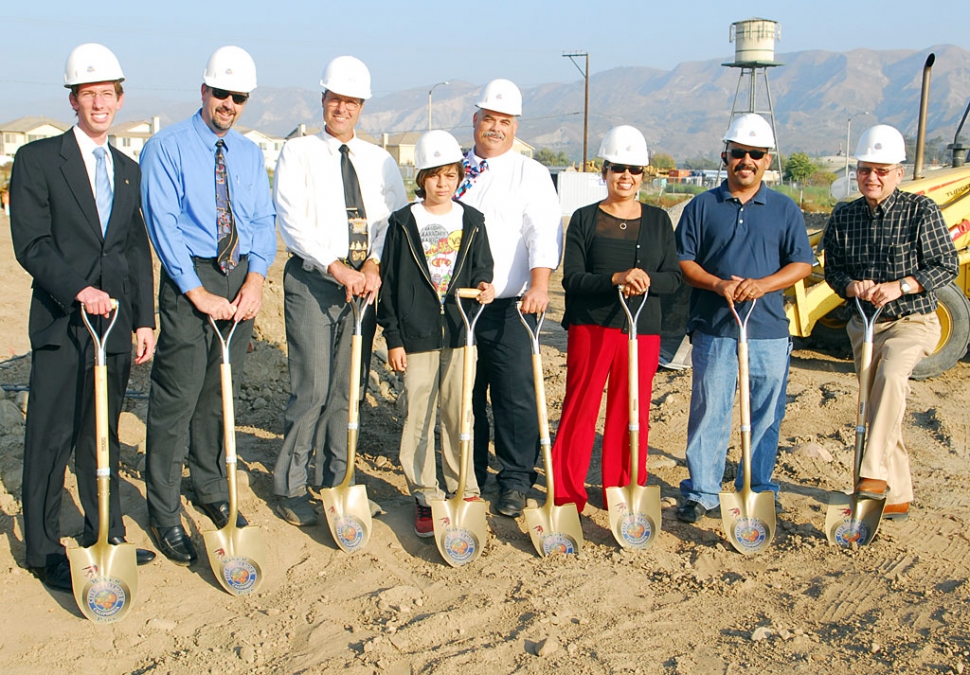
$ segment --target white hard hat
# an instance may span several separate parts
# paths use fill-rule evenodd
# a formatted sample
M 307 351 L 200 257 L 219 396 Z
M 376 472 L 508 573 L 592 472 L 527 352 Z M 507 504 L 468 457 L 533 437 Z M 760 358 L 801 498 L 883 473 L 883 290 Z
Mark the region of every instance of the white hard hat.
M 429 169 L 455 163 L 462 162 L 464 156 L 456 139 L 448 132 L 441 130 L 435 130 L 424 133 L 418 140 L 415 147 L 415 168 L 419 170 Z
M 234 92 L 249 93 L 257 87 L 256 69 L 255 64 L 250 54 L 241 48 L 234 46 L 225 46 L 216 50 L 209 59 L 204 72 L 203 81 L 207 86 Z
M 647 166 L 649 162 L 648 148 L 644 137 L 640 131 L 632 126 L 622 125 L 610 129 L 604 137 L 598 152 L 599 157 L 612 163 L 639 166 Z
M 522 115 L 522 98 L 520 90 L 514 83 L 506 79 L 495 79 L 486 84 L 481 91 L 476 107 L 508 115 L 517 116 Z
M 352 56 L 339 56 L 330 61 L 324 69 L 320 84 L 323 89 L 339 95 L 366 100 L 371 97 L 371 77 L 368 69 L 363 62 Z
M 886 125 L 876 125 L 866 130 L 859 139 L 855 155 L 856 160 L 882 164 L 895 164 L 904 162 L 906 158 L 905 140 L 900 132 L 892 126 Z
M 70 54 L 65 64 L 64 81 L 67 88 L 77 85 L 100 82 L 123 81 L 125 78 L 118 60 L 114 54 L 105 46 L 97 43 L 87 43 L 78 46 Z
M 722 140 L 726 143 L 733 142 L 752 147 L 771 149 L 775 147 L 774 133 L 770 124 L 762 116 L 752 113 L 745 113 L 735 118 Z

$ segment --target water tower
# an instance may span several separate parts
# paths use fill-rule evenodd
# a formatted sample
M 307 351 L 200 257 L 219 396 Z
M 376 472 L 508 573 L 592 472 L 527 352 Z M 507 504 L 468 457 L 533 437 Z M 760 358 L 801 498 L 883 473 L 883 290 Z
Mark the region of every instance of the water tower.
M 733 62 L 721 64 L 724 66 L 741 69 L 728 127 L 737 115 L 752 113 L 766 115 L 774 133 L 776 144 L 773 154 L 777 159 L 779 175 L 782 176 L 782 158 L 773 110 L 768 77 L 768 68 L 785 65 L 775 61 L 775 41 L 780 39 L 780 26 L 773 20 L 758 18 L 753 18 L 732 23 L 728 40 L 735 43 L 735 57 Z M 739 107 L 739 101 L 744 83 L 747 83 L 747 102 Z M 763 96 L 758 86 L 759 76 L 763 82 Z

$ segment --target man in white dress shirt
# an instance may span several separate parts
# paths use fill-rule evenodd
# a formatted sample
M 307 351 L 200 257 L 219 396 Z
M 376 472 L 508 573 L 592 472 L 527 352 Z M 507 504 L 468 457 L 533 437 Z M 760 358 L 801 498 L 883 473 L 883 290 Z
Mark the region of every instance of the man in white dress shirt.
M 493 505 L 493 512 L 510 517 L 519 517 L 526 503 L 526 494 L 536 479 L 535 466 L 539 453 L 539 435 L 531 361 L 531 348 L 527 332 L 521 327 L 515 305 L 520 297 L 524 315 L 547 310 L 549 278 L 560 262 L 563 230 L 558 198 L 548 170 L 539 163 L 512 150 L 522 105 L 521 93 L 512 81 L 497 78 L 483 87 L 473 119 L 475 145 L 467 155 L 466 177 L 458 192 L 459 200 L 483 211 L 494 262 L 495 301 L 486 307 L 477 327 L 478 360 L 474 396 L 475 435 L 474 444 L 475 470 L 479 485 L 484 487 L 488 466 L 489 423 L 485 408 L 490 393 L 495 429 L 495 453 L 502 467 L 498 475 L 499 499 Z
M 369 70 L 360 60 L 344 55 L 329 62 L 321 78 L 324 129 L 317 135 L 291 139 L 284 146 L 276 168 L 274 195 L 280 235 L 292 255 L 284 270 L 285 318 L 291 393 L 284 420 L 284 440 L 274 471 L 274 491 L 280 499 L 276 511 L 289 523 L 304 527 L 317 521 L 307 489 L 310 454 L 316 454 L 314 486 L 333 487 L 343 480 L 347 467 L 347 416 L 348 412 L 350 348 L 354 316 L 347 302 L 354 296 L 366 296 L 372 303 L 380 286 L 380 260 L 388 215 L 408 203 L 404 186 L 396 161 L 384 150 L 357 137 L 354 130 L 366 99 L 371 96 Z M 363 325 L 363 364 L 368 364 L 376 324 L 373 309 L 368 307 Z

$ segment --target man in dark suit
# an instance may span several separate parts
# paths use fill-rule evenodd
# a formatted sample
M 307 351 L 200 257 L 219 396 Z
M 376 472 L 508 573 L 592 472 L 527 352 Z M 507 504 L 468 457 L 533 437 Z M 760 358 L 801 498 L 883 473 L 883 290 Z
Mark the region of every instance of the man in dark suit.
M 93 365 L 94 345 L 79 315 L 82 303 L 102 334 L 108 323 L 112 298 L 118 300 L 118 321 L 106 344 L 108 381 L 111 484 L 109 543 L 123 543 L 125 535 L 120 506 L 118 421 L 131 367 L 131 331 L 135 331 L 136 364 L 147 362 L 155 351 L 152 261 L 140 204 L 140 172 L 137 164 L 107 144 L 107 132 L 123 102 L 123 74 L 115 56 L 104 45 L 83 44 L 70 53 L 64 79 L 78 123 L 62 136 L 32 142 L 17 151 L 11 178 L 11 230 L 16 259 L 34 277 L 29 322 L 32 357 L 29 407 L 26 422 L 22 496 L 27 566 L 51 589 L 72 591 L 70 568 L 59 536 L 59 520 L 65 470 L 73 449 L 79 495 L 84 514 L 83 546 L 95 543 L 98 526 Z M 139 548 L 138 564 L 150 562 L 156 554 Z

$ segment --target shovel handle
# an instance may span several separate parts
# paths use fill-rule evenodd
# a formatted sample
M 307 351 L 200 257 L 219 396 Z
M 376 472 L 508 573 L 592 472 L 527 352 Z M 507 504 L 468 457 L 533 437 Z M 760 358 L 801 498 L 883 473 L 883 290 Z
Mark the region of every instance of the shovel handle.
M 461 298 L 470 299 L 477 298 L 481 294 L 481 290 L 476 288 L 459 288 L 456 292 L 457 297 Z
M 110 303 L 112 314 L 111 320 L 103 335 L 99 335 L 92 324 L 83 302 L 80 307 L 82 320 L 96 346 L 95 365 L 106 365 L 106 353 L 105 346 L 108 338 L 117 320 L 119 314 L 118 309 L 119 305 L 117 299 L 111 298 Z

